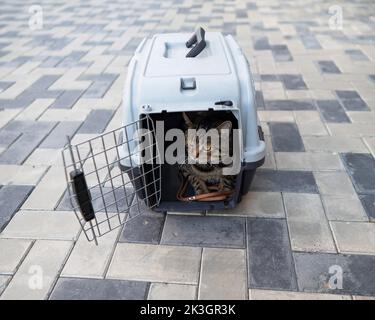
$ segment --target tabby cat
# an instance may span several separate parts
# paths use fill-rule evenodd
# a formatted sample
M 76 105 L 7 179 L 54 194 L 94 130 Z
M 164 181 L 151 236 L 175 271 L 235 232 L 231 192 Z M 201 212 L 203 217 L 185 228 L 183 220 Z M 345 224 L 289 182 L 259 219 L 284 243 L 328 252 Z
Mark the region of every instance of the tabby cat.
M 181 174 L 187 179 L 194 189 L 196 195 L 203 194 L 211 192 L 214 185 L 218 189 L 214 191 L 225 192 L 233 190 L 235 181 L 235 176 L 231 175 L 223 175 L 222 170 L 225 165 L 222 160 L 230 157 L 232 150 L 232 134 L 229 135 L 229 148 L 225 148 L 221 151 L 220 144 L 209 139 L 204 140 L 205 133 L 212 129 L 217 129 L 222 145 L 228 141 L 223 141 L 224 137 L 221 133 L 223 129 L 232 130 L 232 122 L 227 120 L 224 121 L 216 118 L 207 112 L 199 112 L 194 120 L 195 121 L 191 121 L 187 114 L 183 112 L 183 117 L 186 125 L 185 136 L 185 141 L 188 160 L 193 162 L 181 164 L 180 169 Z M 199 156 L 203 156 L 207 163 L 196 163 Z M 193 129 L 197 130 L 197 135 L 188 134 L 188 129 Z M 206 143 L 198 143 L 198 141 L 203 141 Z M 203 128 L 204 131 L 198 131 Z

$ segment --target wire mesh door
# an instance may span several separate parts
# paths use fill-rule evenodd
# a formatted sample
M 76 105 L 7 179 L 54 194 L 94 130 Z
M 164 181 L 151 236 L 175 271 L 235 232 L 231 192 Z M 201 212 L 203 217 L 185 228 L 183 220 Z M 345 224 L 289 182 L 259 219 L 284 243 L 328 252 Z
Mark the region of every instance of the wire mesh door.
M 161 177 L 161 171 L 160 156 L 154 128 L 154 124 L 150 116 L 144 115 L 139 120 L 86 141 L 73 145 L 69 142 L 62 152 L 70 202 L 84 233 L 89 241 L 94 240 L 97 244 L 97 239 L 141 214 L 145 204 L 149 209 L 158 205 L 160 201 Z

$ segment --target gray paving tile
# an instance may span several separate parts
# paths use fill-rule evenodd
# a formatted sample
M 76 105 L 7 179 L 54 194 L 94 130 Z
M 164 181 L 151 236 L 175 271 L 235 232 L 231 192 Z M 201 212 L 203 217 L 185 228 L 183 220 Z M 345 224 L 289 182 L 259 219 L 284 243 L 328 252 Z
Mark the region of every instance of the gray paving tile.
M 267 37 L 263 37 L 264 36 L 260 37 L 253 37 L 253 41 L 254 45 L 253 45 L 255 50 L 270 50 L 271 48 Z
M 319 68 L 322 73 L 335 74 L 337 74 L 342 73 L 333 61 L 326 60 L 322 60 L 324 61 L 318 61 L 317 64 Z
M 346 99 L 342 100 L 342 104 L 347 111 L 368 111 L 370 110 L 365 101 L 364 101 L 360 98 L 356 99 Z
M 257 170 L 255 176 L 254 180 L 251 186 L 251 190 L 256 191 L 270 191 L 281 192 L 304 193 L 318 193 L 318 188 L 314 177 L 312 171 L 292 171 L 284 170 L 280 171 L 272 170 Z
M 319 109 L 325 121 L 331 123 L 349 123 L 351 122 L 345 111 L 339 102 L 335 100 L 318 100 L 317 103 Z
M 32 191 L 34 186 L 9 185 L 5 185 L 0 190 L 0 232 L 1 232 L 16 212 L 22 205 Z
M 240 218 L 205 216 L 168 215 L 167 215 L 161 240 L 161 244 L 187 245 L 211 247 L 218 247 L 241 248 L 245 247 L 245 220 Z
M 301 90 L 299 89 L 305 90 L 308 88 L 307 87 L 301 75 L 285 74 L 281 75 L 280 76 L 280 77 L 285 87 L 285 89 L 290 90 Z
M 359 197 L 366 212 L 370 220 L 371 221 L 375 222 L 375 195 L 360 195 Z
M 80 79 L 93 81 L 93 82 L 83 95 L 84 98 L 102 98 L 111 86 L 118 76 L 119 75 L 111 74 L 101 74 L 99 75 L 87 75 L 80 78 Z
M 85 91 L 79 90 L 68 90 L 61 94 L 56 100 L 50 107 L 51 108 L 62 108 L 67 109 L 72 108 L 75 103 L 76 103 L 83 93 Z
M 16 132 L 7 130 L 1 130 L 0 133 L 0 146 L 3 147 L 7 147 L 15 141 L 21 134 L 20 132 Z
M 293 59 L 293 58 L 287 46 L 285 45 L 272 45 L 271 48 L 274 59 L 279 62 L 292 61 Z
M 68 135 L 71 139 L 77 131 L 81 124 L 81 122 L 73 121 L 63 121 L 58 124 L 44 140 L 40 146 L 42 148 L 47 148 L 58 149 L 62 148 L 68 143 L 67 138 Z
M 158 215 L 153 216 L 140 214 L 139 216 L 131 220 L 125 224 L 124 229 L 118 242 L 148 243 L 153 244 L 159 244 L 165 220 L 165 217 Z
M 114 111 L 110 110 L 106 110 L 98 109 L 96 110 L 92 110 L 87 117 L 84 123 L 80 128 L 78 132 L 81 133 L 89 134 L 94 133 L 102 133 L 111 119 L 114 113 Z
M 265 100 L 265 109 L 272 110 L 282 110 L 286 111 L 301 110 L 315 110 L 316 108 L 315 104 L 310 100 Z
M 288 290 L 296 290 L 297 286 L 293 260 L 289 239 L 286 221 L 282 219 L 247 218 L 247 239 L 248 261 L 249 283 L 249 288 L 262 288 Z
M 333 293 L 344 294 L 375 295 L 375 275 L 373 271 L 373 267 L 375 263 L 375 256 L 361 255 L 322 254 L 300 253 L 295 253 L 294 256 L 296 268 L 299 290 L 303 291 Z M 340 276 L 342 269 L 342 289 L 335 288 L 333 284 L 334 276 Z
M 306 49 L 321 49 L 321 46 L 319 42 L 313 34 L 307 34 L 305 35 L 301 35 L 300 38 L 303 44 Z
M 301 137 L 299 133 L 298 128 L 295 123 L 274 122 L 270 122 L 269 125 L 271 134 L 273 149 L 276 152 L 295 152 L 304 151 L 304 146 Z
M 57 282 L 55 287 L 50 297 L 51 300 L 142 300 L 146 299 L 149 286 L 150 283 L 138 281 L 115 280 L 103 279 L 92 279 L 70 278 L 60 278 Z
M 0 92 L 3 92 L 4 91 L 14 84 L 16 82 L 0 81 Z
M 8 283 L 11 280 L 11 276 L 1 275 L 0 276 L 0 296 L 5 289 Z
M 369 60 L 367 56 L 360 50 L 356 49 L 348 49 L 350 50 L 345 50 L 345 53 L 350 56 L 350 58 L 354 61 L 367 61 Z
M 355 153 L 345 153 L 340 155 L 344 163 L 351 178 L 357 193 L 362 194 L 375 194 L 375 160 L 371 154 Z
M 348 99 L 356 99 L 361 98 L 357 91 L 349 90 L 336 90 L 335 92 L 339 99 L 343 99 L 341 100 Z
M 264 109 L 265 107 L 263 93 L 260 91 L 256 91 L 255 96 L 256 103 L 257 109 Z

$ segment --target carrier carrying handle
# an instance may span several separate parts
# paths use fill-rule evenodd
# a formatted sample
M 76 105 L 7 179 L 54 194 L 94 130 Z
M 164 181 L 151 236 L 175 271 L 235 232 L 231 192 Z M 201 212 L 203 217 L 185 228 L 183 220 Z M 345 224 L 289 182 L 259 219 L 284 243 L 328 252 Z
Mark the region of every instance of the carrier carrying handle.
M 193 47 L 192 48 L 186 55 L 187 58 L 194 57 L 201 53 L 206 46 L 205 35 L 205 30 L 201 27 L 199 27 L 193 35 L 186 43 L 186 47 L 189 48 Z
M 74 193 L 82 215 L 85 221 L 89 221 L 95 218 L 95 214 L 92 203 L 91 198 L 90 192 L 89 192 L 84 174 L 82 171 L 76 169 L 70 172 L 70 177 L 72 181 L 72 185 Z

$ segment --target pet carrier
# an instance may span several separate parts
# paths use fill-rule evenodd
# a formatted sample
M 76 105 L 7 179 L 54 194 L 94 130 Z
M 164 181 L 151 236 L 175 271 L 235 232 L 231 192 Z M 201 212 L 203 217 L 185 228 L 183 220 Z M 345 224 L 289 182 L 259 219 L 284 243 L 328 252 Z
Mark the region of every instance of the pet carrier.
M 265 155 L 265 145 L 263 135 L 256 112 L 254 86 L 248 62 L 232 36 L 214 32 L 205 33 L 200 27 L 191 38 L 188 34 L 158 34 L 141 42 L 129 64 L 123 99 L 123 127 L 74 146 L 69 144 L 63 152 L 68 183 L 68 191 L 77 215 L 89 241 L 123 224 L 126 213 L 131 219 L 144 210 L 150 208 L 155 211 L 201 211 L 234 208 L 244 194 L 249 190 L 256 168 L 263 164 Z M 196 195 L 193 187 L 181 177 L 181 162 L 168 162 L 167 154 L 180 135 L 186 144 L 186 121 L 194 122 L 203 117 L 230 123 L 232 167 L 237 167 L 235 172 L 227 173 L 234 177 L 231 192 L 211 191 L 207 194 Z M 170 134 L 171 130 L 178 130 L 183 133 Z M 179 159 L 172 151 L 172 158 Z

